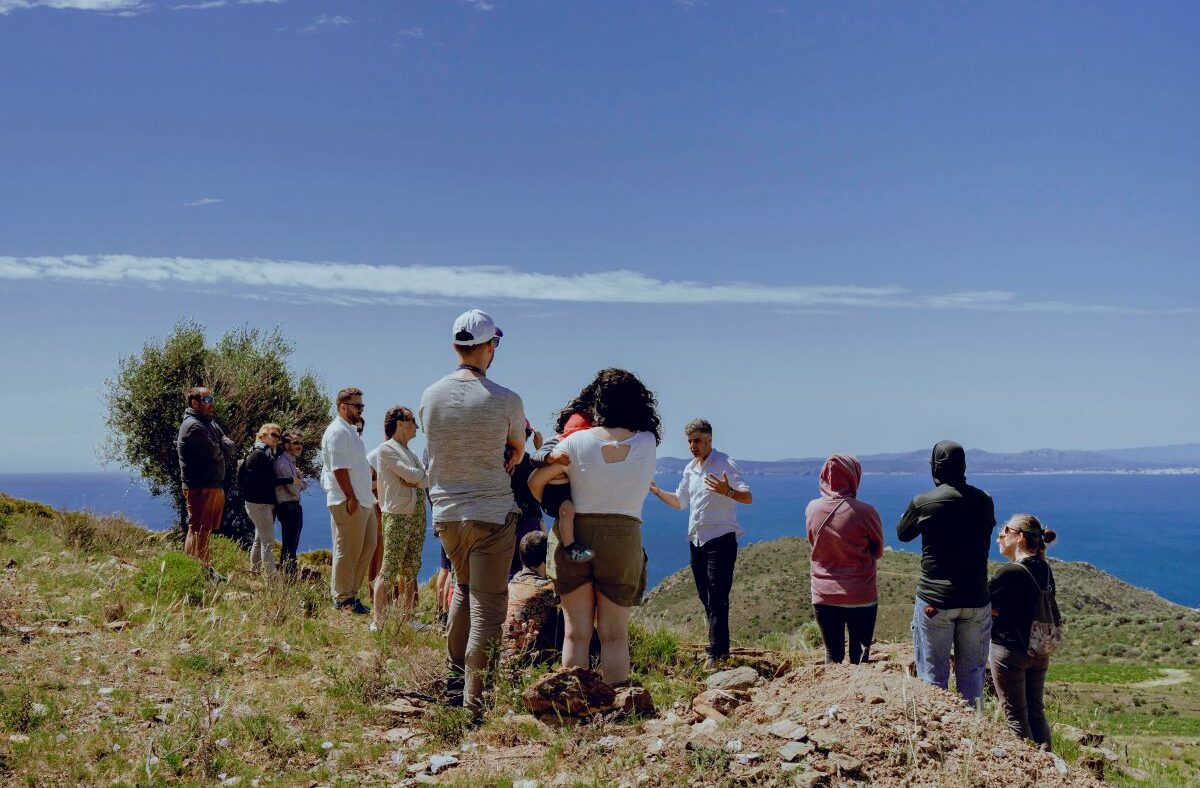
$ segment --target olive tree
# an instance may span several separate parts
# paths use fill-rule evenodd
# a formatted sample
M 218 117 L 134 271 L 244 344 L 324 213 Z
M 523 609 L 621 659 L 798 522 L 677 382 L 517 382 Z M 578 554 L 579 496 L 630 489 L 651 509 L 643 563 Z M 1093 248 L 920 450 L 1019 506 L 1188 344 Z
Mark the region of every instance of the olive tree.
M 303 436 L 306 446 L 298 464 L 307 477 L 316 474 L 315 462 L 320 436 L 331 417 L 331 402 L 317 377 L 308 371 L 298 376 L 287 363 L 295 347 L 277 328 L 266 333 L 246 326 L 230 330 L 212 347 L 206 343 L 204 326 L 186 319 L 178 323 L 164 340 L 147 340 L 140 353 L 119 358 L 116 374 L 105 382 L 107 439 L 101 450 L 102 459 L 128 467 L 145 479 L 153 496 L 169 496 L 181 534 L 186 527 L 186 513 L 175 441 L 186 406 L 185 392 L 196 385 L 211 388 L 215 399 L 215 419 L 239 447 L 238 458 L 245 456 L 253 444 L 258 426 L 269 421 Z M 251 539 L 254 533 L 236 486 L 236 458 L 226 469 L 226 504 L 221 532 L 244 541 Z

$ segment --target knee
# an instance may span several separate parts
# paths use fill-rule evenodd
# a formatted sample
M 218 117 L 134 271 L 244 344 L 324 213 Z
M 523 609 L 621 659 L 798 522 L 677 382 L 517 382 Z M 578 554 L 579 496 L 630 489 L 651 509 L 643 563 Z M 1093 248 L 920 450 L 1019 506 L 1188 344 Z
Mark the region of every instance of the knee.
M 559 517 L 573 517 L 575 514 L 575 508 L 572 500 L 566 499 L 560 504 L 559 513 Z

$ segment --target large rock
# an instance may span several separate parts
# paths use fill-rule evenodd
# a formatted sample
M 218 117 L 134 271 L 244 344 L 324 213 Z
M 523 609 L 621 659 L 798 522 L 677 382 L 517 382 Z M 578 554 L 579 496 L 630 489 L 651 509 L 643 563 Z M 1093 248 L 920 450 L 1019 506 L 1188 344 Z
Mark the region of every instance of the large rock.
M 1073 742 L 1081 746 L 1098 746 L 1104 742 L 1105 735 L 1099 732 L 1079 729 L 1068 725 L 1059 724 L 1055 726 L 1058 735 L 1065 740 Z
M 523 694 L 524 705 L 530 713 L 538 716 L 587 717 L 612 711 L 616 698 L 616 692 L 600 678 L 596 672 L 580 667 L 569 667 L 545 675 L 530 685 Z
M 747 690 L 762 681 L 756 669 L 746 666 L 742 666 L 734 669 L 721 671 L 710 676 L 706 680 L 706 684 L 710 689 L 733 690 Z
M 627 686 L 616 690 L 614 704 L 618 715 L 622 717 L 637 716 L 645 718 L 654 716 L 656 712 L 652 697 L 649 691 L 643 687 L 637 686 Z
M 693 698 L 692 709 L 704 717 L 721 721 L 728 717 L 734 709 L 749 699 L 749 695 L 743 691 L 731 691 L 719 689 L 710 689 Z

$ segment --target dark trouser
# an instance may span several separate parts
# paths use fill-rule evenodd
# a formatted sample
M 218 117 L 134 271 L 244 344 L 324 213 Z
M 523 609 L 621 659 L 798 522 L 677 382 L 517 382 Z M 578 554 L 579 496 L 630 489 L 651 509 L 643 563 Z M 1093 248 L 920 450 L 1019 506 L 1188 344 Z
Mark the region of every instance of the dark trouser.
M 289 501 L 277 504 L 276 515 L 281 527 L 281 548 L 280 561 L 282 571 L 290 576 L 295 576 L 297 569 L 297 553 L 300 536 L 303 526 L 303 510 L 299 501 Z
M 729 597 L 733 581 L 737 552 L 736 534 L 730 533 L 710 540 L 698 547 L 689 541 L 690 563 L 698 594 L 706 613 L 709 642 L 708 652 L 710 656 L 720 658 L 728 655 L 730 646 L 729 625 Z
M 1043 701 L 1043 692 L 1050 657 L 1031 657 L 1023 651 L 1012 650 L 993 642 L 990 647 L 991 669 L 994 685 L 1009 727 L 1015 733 L 1049 749 L 1051 744 L 1050 728 L 1045 716 Z
M 826 653 L 826 663 L 840 664 L 845 654 L 846 633 L 848 629 L 850 643 L 849 660 L 852 665 L 868 661 L 870 647 L 876 622 L 878 606 L 874 605 L 863 607 L 845 607 L 823 604 L 814 604 L 816 619 L 824 640 Z

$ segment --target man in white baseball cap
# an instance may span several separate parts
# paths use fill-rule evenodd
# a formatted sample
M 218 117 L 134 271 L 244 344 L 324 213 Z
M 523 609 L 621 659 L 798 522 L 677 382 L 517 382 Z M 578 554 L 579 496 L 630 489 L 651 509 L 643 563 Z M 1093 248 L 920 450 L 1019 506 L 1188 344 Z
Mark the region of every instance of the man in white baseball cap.
M 490 380 L 487 375 L 503 335 L 489 314 L 476 309 L 460 315 L 453 323 L 452 343 L 459 360 L 457 369 L 424 391 L 418 415 L 427 440 L 429 489 L 435 532 L 450 559 L 457 585 L 448 615 L 447 648 L 451 674 L 447 689 L 453 700 L 460 688 L 465 709 L 480 715 L 484 676 L 492 643 L 498 643 L 506 611 L 508 571 L 514 550 L 519 509 L 513 498 L 509 474 L 525 454 L 525 417 L 520 396 Z M 506 463 L 506 446 L 513 447 Z
M 468 347 L 477 346 L 503 336 L 503 332 L 497 327 L 489 314 L 478 309 L 472 309 L 462 314 L 455 320 L 452 331 L 453 344 Z

